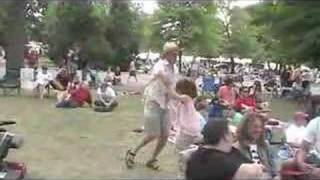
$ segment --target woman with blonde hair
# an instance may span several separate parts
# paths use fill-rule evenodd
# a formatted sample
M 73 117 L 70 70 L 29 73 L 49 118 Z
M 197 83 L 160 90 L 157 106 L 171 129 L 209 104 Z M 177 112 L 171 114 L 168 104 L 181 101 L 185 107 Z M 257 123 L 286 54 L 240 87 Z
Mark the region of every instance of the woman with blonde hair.
M 267 120 L 266 117 L 254 112 L 250 112 L 245 115 L 243 119 L 237 128 L 237 141 L 233 146 L 238 149 L 242 154 L 248 158 L 254 163 L 263 165 L 270 176 L 275 176 L 275 163 L 271 152 L 270 147 L 266 140 L 264 136 L 265 132 L 264 125 Z

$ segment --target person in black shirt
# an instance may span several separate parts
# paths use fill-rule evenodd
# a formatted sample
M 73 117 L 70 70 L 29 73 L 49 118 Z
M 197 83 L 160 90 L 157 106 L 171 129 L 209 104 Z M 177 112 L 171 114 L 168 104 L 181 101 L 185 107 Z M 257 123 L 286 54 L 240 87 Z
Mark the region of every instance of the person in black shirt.
M 198 150 L 193 153 L 187 163 L 186 176 L 186 180 L 210 180 L 217 179 L 221 180 L 242 179 L 255 179 L 265 177 L 265 175 L 263 172 L 263 166 L 254 164 L 248 159 L 244 156 L 236 149 L 232 147 L 233 138 L 227 120 L 216 120 L 212 121 L 209 121 L 205 126 L 203 130 L 204 141 L 204 145 L 199 147 Z

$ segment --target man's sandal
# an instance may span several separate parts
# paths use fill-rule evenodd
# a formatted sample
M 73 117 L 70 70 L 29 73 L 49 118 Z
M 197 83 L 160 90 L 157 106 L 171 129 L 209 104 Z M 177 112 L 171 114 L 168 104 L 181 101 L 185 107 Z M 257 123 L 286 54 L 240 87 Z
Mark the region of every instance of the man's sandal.
M 149 160 L 146 164 L 147 167 L 153 170 L 158 171 L 160 168 L 158 164 L 157 165 L 158 160 L 156 159 L 152 159 L 154 160 Z
M 129 169 L 133 168 L 134 164 L 135 164 L 134 159 L 136 155 L 135 153 L 134 153 L 130 150 L 129 149 L 126 153 L 125 160 L 126 165 L 128 169 Z

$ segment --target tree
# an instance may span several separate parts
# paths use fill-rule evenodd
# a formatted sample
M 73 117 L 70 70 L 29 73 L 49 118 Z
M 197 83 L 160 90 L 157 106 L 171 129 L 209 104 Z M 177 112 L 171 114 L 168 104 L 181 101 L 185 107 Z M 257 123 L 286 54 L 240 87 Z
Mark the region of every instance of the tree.
M 6 64 L 6 75 L 8 79 L 17 80 L 19 76 L 20 72 L 20 68 L 21 68 L 24 61 L 24 45 L 26 41 L 26 37 L 24 28 L 25 22 L 25 17 L 24 10 L 26 6 L 27 0 L 21 0 L 19 1 L 14 1 L 8 2 L 7 7 L 7 17 L 6 30 L 4 33 L 5 41 L 6 43 L 4 47 L 6 51 L 6 55 L 7 59 Z M 0 3 L 6 3 L 5 1 Z
M 231 73 L 234 73 L 235 64 L 234 57 L 244 58 L 244 57 L 248 58 L 256 56 L 254 52 L 256 51 L 257 45 L 256 33 L 257 29 L 253 26 L 250 25 L 251 17 L 249 13 L 244 9 L 238 7 L 232 8 L 232 4 L 233 0 L 218 0 L 217 3 L 219 9 L 223 17 L 222 16 L 223 21 L 222 22 L 224 31 L 223 36 L 224 34 L 224 40 L 222 54 L 230 58 L 231 62 Z
M 48 0 L 29 0 L 26 5 L 25 15 L 26 19 L 25 29 L 29 41 L 31 40 L 38 41 L 42 42 L 45 41 L 43 34 L 44 26 L 43 19 L 45 15 L 47 8 L 48 4 Z
M 319 28 L 320 20 L 319 16 L 320 14 L 318 7 L 320 4 L 319 2 L 306 2 L 280 1 L 276 3 L 265 2 L 259 5 L 252 7 L 252 12 L 255 16 L 254 23 L 260 26 L 263 26 L 269 24 L 269 32 L 276 41 L 278 46 L 277 49 L 279 53 L 273 53 L 277 57 L 280 53 L 280 57 L 281 62 L 286 64 L 305 63 L 313 65 L 317 65 L 317 62 L 320 57 L 320 54 L 318 50 L 320 46 L 319 36 L 320 32 Z
M 106 36 L 107 39 L 110 43 L 114 51 L 115 55 L 113 58 L 113 64 L 121 64 L 120 62 L 126 63 L 128 61 L 128 57 L 134 54 L 138 54 L 139 45 L 139 41 L 140 37 L 138 31 L 139 27 L 138 26 L 139 19 L 138 14 L 131 10 L 129 1 L 122 1 L 113 0 L 111 3 L 110 13 L 111 21 L 112 26 L 106 30 Z
M 78 49 L 80 57 L 79 66 L 80 69 L 87 65 L 96 65 L 100 67 L 104 67 L 108 64 L 119 65 L 127 65 L 128 56 L 133 53 L 137 53 L 139 43 L 139 39 L 137 23 L 139 20 L 135 12 L 131 7 L 131 3 L 124 1 L 119 2 L 115 1 L 91 1 L 77 1 L 55 2 L 50 2 L 46 14 L 44 21 L 45 23 L 45 36 L 47 36 L 49 45 L 49 55 L 57 64 L 66 54 L 68 49 Z
M 150 31 L 152 42 L 151 46 L 155 49 L 161 50 L 162 45 L 166 42 L 171 41 L 175 42 L 187 53 L 195 56 L 200 55 L 211 57 L 216 56 L 217 54 L 220 43 L 220 39 L 218 35 L 220 30 L 219 25 L 217 22 L 216 13 L 216 6 L 211 2 L 199 2 L 193 1 L 169 2 L 159 1 L 160 10 L 156 11 L 152 19 L 153 21 L 150 26 L 152 30 Z M 181 70 L 181 59 L 182 53 L 179 54 L 179 70 Z

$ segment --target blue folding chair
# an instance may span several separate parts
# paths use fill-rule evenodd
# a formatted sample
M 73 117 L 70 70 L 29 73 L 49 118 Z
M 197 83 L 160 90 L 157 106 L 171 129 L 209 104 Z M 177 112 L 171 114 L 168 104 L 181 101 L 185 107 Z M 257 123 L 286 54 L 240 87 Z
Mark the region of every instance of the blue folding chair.
M 204 93 L 216 93 L 218 89 L 218 85 L 215 82 L 215 78 L 212 76 L 205 76 L 207 77 L 203 77 L 203 81 L 202 90 Z

